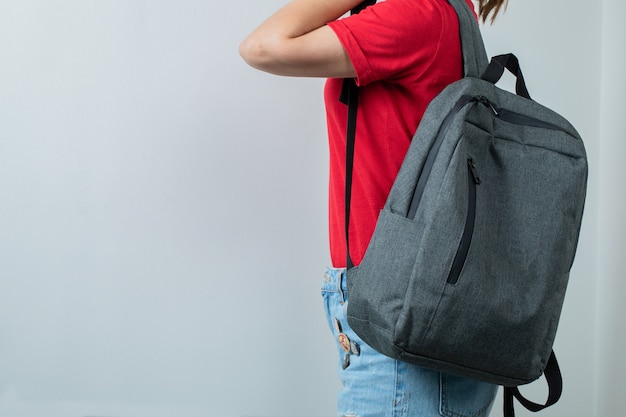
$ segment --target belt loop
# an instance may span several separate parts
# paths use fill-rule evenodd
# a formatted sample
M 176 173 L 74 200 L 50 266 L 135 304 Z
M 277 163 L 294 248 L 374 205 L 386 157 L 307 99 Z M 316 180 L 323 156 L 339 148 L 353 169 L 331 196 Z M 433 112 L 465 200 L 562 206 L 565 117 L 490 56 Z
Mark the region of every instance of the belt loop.
M 344 281 L 346 277 L 346 270 L 342 270 L 340 274 L 339 278 L 337 281 L 338 291 L 340 295 L 340 304 L 342 304 L 343 305 L 346 301 L 346 296 L 344 290 Z

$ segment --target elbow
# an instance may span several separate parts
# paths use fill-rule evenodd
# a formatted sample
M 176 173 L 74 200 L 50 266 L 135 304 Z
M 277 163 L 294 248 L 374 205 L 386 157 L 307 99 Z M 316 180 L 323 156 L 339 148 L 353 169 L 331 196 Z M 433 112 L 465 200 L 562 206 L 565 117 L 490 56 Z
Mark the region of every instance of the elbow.
M 250 36 L 243 41 L 239 46 L 239 54 L 247 64 L 254 68 L 266 71 L 266 68 L 271 60 L 271 55 L 267 46 L 264 42 Z
M 282 44 L 279 39 L 263 38 L 253 34 L 244 40 L 239 46 L 239 54 L 247 64 L 256 69 L 273 74 L 282 74 L 281 68 L 285 65 L 284 59 L 281 59 Z
M 239 53 L 243 60 L 250 66 L 255 67 L 255 63 L 258 59 L 259 52 L 259 48 L 257 44 L 249 37 L 243 40 L 239 46 Z

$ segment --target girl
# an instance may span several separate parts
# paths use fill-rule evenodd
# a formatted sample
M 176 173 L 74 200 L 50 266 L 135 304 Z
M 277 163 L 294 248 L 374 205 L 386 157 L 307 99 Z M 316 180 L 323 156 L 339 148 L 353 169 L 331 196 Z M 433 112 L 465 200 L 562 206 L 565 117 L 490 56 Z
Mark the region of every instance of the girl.
M 328 321 L 336 339 L 339 355 L 339 373 L 343 386 L 338 397 L 338 415 L 342 417 L 439 417 L 486 417 L 490 412 L 497 386 L 426 369 L 386 357 L 367 346 L 349 327 L 345 317 L 345 308 L 348 297 L 345 284 L 346 246 L 344 223 L 344 197 L 347 107 L 339 101 L 343 78 L 354 78 L 359 88 L 359 101 L 349 234 L 351 259 L 356 266 L 361 261 L 374 230 L 378 214 L 384 204 L 411 140 L 428 103 L 449 84 L 461 78 L 463 74 L 458 19 L 448 0 L 387 0 L 369 6 L 357 14 L 341 18 L 349 11 L 360 5 L 363 0 L 293 0 L 267 19 L 240 44 L 240 53 L 248 64 L 260 70 L 279 75 L 328 78 L 325 89 L 330 155 L 329 230 L 332 267 L 326 270 L 322 289 Z M 507 0 L 478 0 L 478 15 L 483 21 L 494 18 Z M 473 9 L 472 0 L 462 0 Z

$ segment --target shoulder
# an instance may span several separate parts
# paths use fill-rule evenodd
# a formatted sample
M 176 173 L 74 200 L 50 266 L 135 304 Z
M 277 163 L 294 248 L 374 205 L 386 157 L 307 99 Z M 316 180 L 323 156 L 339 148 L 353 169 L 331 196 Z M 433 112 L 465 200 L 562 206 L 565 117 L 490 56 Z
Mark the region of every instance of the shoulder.
M 368 14 L 371 19 L 383 19 L 383 21 L 393 22 L 401 26 L 395 26 L 396 29 L 411 30 L 422 30 L 422 28 L 427 28 L 440 25 L 452 17 L 456 19 L 456 14 L 453 8 L 447 0 L 386 0 L 379 2 L 375 5 L 365 10 L 362 17 L 367 20 Z
M 436 43 L 443 31 L 458 30 L 458 19 L 454 9 L 447 0 L 385 0 L 367 8 L 359 14 L 345 17 L 329 24 L 340 37 L 352 36 L 361 48 L 366 48 L 370 42 L 377 44 L 385 44 L 397 48 L 401 48 L 405 45 L 413 49 L 432 46 L 432 42 Z
M 406 71 L 417 72 L 427 66 L 440 47 L 452 33 L 458 37 L 458 20 L 454 10 L 447 0 L 386 0 L 364 10 L 360 14 L 344 18 L 329 24 L 336 33 L 352 61 L 358 75 L 359 84 L 363 85 L 376 80 L 391 79 L 406 73 Z

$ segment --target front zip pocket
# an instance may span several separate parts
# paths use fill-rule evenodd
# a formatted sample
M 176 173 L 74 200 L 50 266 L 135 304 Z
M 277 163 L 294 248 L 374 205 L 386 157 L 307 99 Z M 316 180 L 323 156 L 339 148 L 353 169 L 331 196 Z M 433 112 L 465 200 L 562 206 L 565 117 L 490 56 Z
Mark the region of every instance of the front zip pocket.
M 523 126 L 533 127 L 559 131 L 569 134 L 569 132 L 561 127 L 549 122 L 515 112 L 505 109 L 498 109 L 486 96 L 476 96 L 472 98 L 477 102 L 482 104 L 489 108 L 495 117 L 505 122 Z
M 468 203 L 467 212 L 464 230 L 446 283 L 453 285 L 457 283 L 467 257 L 472 239 L 474 228 L 476 213 L 476 188 L 481 182 L 477 169 L 472 158 L 468 158 L 467 163 L 468 193 Z

